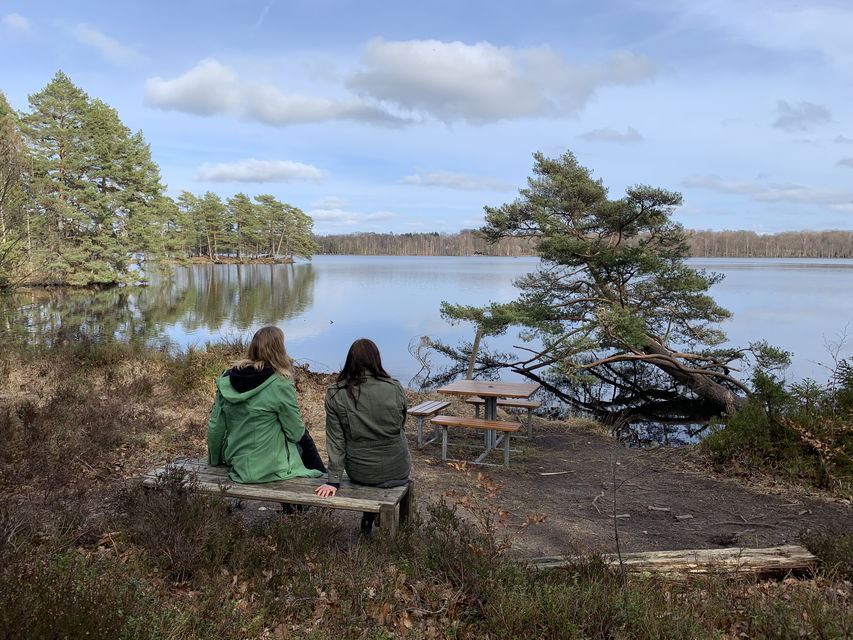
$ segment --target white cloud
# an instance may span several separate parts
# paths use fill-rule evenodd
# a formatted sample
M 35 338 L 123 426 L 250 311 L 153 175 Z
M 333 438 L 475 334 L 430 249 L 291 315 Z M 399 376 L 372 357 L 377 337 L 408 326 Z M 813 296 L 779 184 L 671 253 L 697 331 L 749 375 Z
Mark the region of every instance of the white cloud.
M 841 159 L 840 159 L 837 164 L 843 166 L 845 166 L 853 168 L 853 157 L 846 157 Z
M 363 69 L 349 76 L 347 85 L 364 97 L 387 102 L 406 110 L 430 115 L 444 122 L 463 121 L 481 123 L 523 117 L 575 115 L 600 87 L 611 84 L 629 85 L 647 81 L 657 73 L 654 61 L 640 55 L 620 52 L 601 64 L 572 64 L 563 59 L 559 53 L 547 46 L 524 49 L 494 46 L 486 41 L 471 45 L 460 42 L 429 40 L 391 42 L 378 38 L 366 44 L 363 54 Z
M 778 100 L 776 108 L 776 118 L 771 126 L 791 132 L 807 131 L 814 126 L 826 123 L 831 121 L 831 114 L 826 107 L 809 102 L 802 102 L 791 104 L 784 100 Z
M 828 189 L 794 184 L 763 184 L 755 182 L 746 182 L 724 181 L 719 176 L 696 176 L 688 178 L 683 182 L 684 186 L 703 188 L 723 193 L 741 195 L 745 196 L 757 202 L 780 203 L 797 203 L 802 204 L 825 205 L 837 210 L 846 210 L 853 202 L 853 190 Z
M 460 190 L 474 190 L 507 191 L 514 189 L 513 185 L 492 178 L 442 171 L 429 171 L 424 173 L 419 173 L 403 178 L 400 183 L 428 187 L 442 187 Z
M 683 18 L 697 24 L 719 28 L 736 41 L 772 50 L 798 53 L 811 52 L 817 53 L 830 64 L 840 69 L 853 69 L 853 49 L 850 45 L 850 35 L 853 31 L 853 9 L 847 1 L 825 3 L 816 0 L 806 3 L 759 2 L 745 2 L 741 0 L 717 0 L 702 2 L 694 0 L 677 0 L 666 2 L 659 0 L 655 7 L 676 7 L 683 13 Z
M 629 126 L 624 134 L 611 128 L 604 128 L 592 130 L 579 136 L 584 139 L 595 142 L 604 142 L 620 144 L 628 144 L 641 142 L 645 139 L 637 130 Z
M 853 139 L 847 137 L 843 135 L 837 135 L 833 140 L 833 142 L 840 144 L 848 144 L 853 143 Z
M 260 14 L 252 30 L 253 33 L 257 33 L 258 30 L 261 26 L 265 20 L 270 10 L 275 4 L 275 0 L 269 0 L 269 2 L 265 5 Z
M 357 98 L 339 100 L 285 93 L 273 85 L 242 81 L 233 70 L 213 59 L 206 59 L 184 74 L 168 81 L 156 76 L 147 80 L 145 87 L 145 102 L 150 106 L 166 110 L 175 110 L 197 115 L 225 115 L 257 121 L 272 126 L 286 126 L 291 124 L 346 119 L 388 126 L 398 126 L 407 123 L 377 106 Z
M 275 183 L 305 180 L 316 181 L 325 179 L 326 173 L 313 166 L 291 161 L 264 161 L 251 158 L 234 163 L 202 164 L 197 173 L 197 179 L 202 181 L 227 182 Z
M 72 30 L 72 34 L 78 42 L 92 47 L 99 51 L 104 58 L 113 63 L 119 65 L 137 64 L 144 61 L 145 57 L 133 48 L 123 44 L 87 24 L 78 24 Z
M 314 209 L 321 210 L 345 209 L 352 205 L 351 201 L 334 196 L 329 196 L 311 204 Z
M 473 217 L 470 217 L 463 219 L 461 224 L 462 228 L 471 229 L 479 229 L 485 225 L 485 220 L 484 216 L 481 215 Z
M 384 225 L 378 224 L 401 217 L 397 214 L 386 211 L 379 211 L 371 213 L 365 213 L 355 212 L 348 209 L 348 202 L 336 197 L 328 197 L 315 204 L 315 208 L 307 212 L 313 219 L 315 223 L 315 232 L 322 233 L 352 232 L 357 227 L 364 229 L 376 228 L 380 227 L 384 230 Z
M 8 30 L 26 34 L 31 32 L 31 24 L 29 20 L 20 14 L 12 12 L 3 17 L 2 22 L 3 26 Z

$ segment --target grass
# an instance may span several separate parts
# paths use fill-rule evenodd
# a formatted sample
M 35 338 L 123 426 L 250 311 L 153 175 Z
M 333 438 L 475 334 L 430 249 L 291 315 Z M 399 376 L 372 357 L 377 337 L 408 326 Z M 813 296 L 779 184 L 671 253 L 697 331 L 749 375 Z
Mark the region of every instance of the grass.
M 19 352 L 7 348 L 0 356 L 5 401 L 0 406 L 0 485 L 6 498 L 0 508 L 0 638 L 218 639 L 269 638 L 507 638 L 840 638 L 853 636 L 850 578 L 853 565 L 853 537 L 848 531 L 811 531 L 804 537 L 811 550 L 824 559 L 824 567 L 810 579 L 753 582 L 712 575 L 675 583 L 657 577 L 632 576 L 625 581 L 592 552 L 565 569 L 536 572 L 512 560 L 502 524 L 499 487 L 483 476 L 452 501 L 425 502 L 413 523 L 396 537 L 353 540 L 352 526 L 333 512 L 313 510 L 304 515 L 283 516 L 275 512 L 251 520 L 233 501 L 202 495 L 180 473 L 168 473 L 152 491 L 117 481 L 115 470 L 199 447 L 204 424 L 165 419 L 154 407 L 171 401 L 171 411 L 212 394 L 212 379 L 235 354 L 233 345 L 171 354 L 114 346 L 59 345 L 53 351 Z M 43 384 L 21 395 L 19 371 L 28 372 Z
M 447 503 L 433 503 L 412 526 L 393 539 L 381 536 L 351 544 L 340 521 L 328 513 L 272 517 L 253 526 L 221 500 L 200 495 L 173 475 L 150 493 L 133 486 L 115 506 L 109 534 L 70 546 L 37 539 L 5 518 L 2 529 L 7 538 L 0 569 L 0 637 L 5 638 L 264 638 L 694 638 L 745 637 L 755 638 L 848 637 L 853 631 L 849 586 L 824 573 L 811 580 L 787 580 L 754 583 L 713 576 L 675 583 L 648 577 L 630 578 L 627 585 L 594 554 L 565 569 L 539 572 L 523 568 L 505 555 L 489 555 L 490 542 Z

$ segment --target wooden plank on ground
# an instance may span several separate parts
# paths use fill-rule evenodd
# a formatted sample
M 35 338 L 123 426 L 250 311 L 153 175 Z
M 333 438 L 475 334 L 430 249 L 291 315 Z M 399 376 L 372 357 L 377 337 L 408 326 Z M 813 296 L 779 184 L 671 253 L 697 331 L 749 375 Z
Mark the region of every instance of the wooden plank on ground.
M 818 565 L 818 558 L 799 545 L 782 545 L 773 547 L 756 549 L 736 548 L 662 551 L 622 553 L 622 563 L 627 571 L 678 574 L 735 573 L 740 574 L 773 574 L 793 572 L 809 572 Z M 549 569 L 566 567 L 576 563 L 583 558 L 571 556 L 553 556 L 533 559 L 527 562 L 533 569 Z M 619 568 L 619 559 L 616 554 L 603 554 L 604 560 L 610 567 Z

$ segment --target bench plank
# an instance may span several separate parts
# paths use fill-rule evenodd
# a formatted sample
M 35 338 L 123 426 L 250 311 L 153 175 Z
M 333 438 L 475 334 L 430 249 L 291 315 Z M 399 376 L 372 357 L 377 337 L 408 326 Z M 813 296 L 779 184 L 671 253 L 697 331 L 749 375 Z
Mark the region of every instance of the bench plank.
M 414 407 L 408 409 L 408 414 L 415 416 L 422 416 L 437 413 L 451 404 L 447 401 L 442 401 L 434 400 L 432 401 L 425 401 Z
M 426 417 L 433 416 L 451 404 L 447 401 L 434 400 L 432 401 L 426 401 L 412 408 L 408 409 L 408 414 L 417 417 L 417 445 L 418 449 L 423 449 L 426 444 L 430 444 L 438 439 L 438 427 L 434 426 L 434 431 L 432 437 L 427 441 L 424 440 L 424 421 Z
M 522 426 L 520 423 L 507 421 L 489 420 L 478 418 L 460 417 L 445 415 L 439 415 L 431 419 L 431 422 L 440 426 L 450 426 L 497 431 L 513 433 L 521 432 Z
M 519 437 L 525 437 L 529 440 L 533 440 L 532 413 L 533 409 L 539 408 L 542 403 L 532 400 L 518 399 L 498 398 L 496 402 L 497 406 L 523 408 L 527 409 L 527 435 Z M 479 418 L 480 414 L 480 406 L 485 404 L 485 399 L 476 396 L 465 399 L 466 403 L 475 405 L 475 417 Z
M 497 406 L 505 406 L 521 408 L 534 409 L 541 407 L 541 402 L 529 400 L 517 399 L 497 399 Z M 481 405 L 485 403 L 484 399 L 480 397 L 471 397 L 465 399 L 465 403 Z
M 448 427 L 460 427 L 476 429 L 485 431 L 485 449 L 481 455 L 471 462 L 475 464 L 480 464 L 492 466 L 498 466 L 491 463 L 481 462 L 493 449 L 497 449 L 501 440 L 495 440 L 495 431 L 503 432 L 503 467 L 508 469 L 510 454 L 510 438 L 513 433 L 517 433 L 521 430 L 522 424 L 516 422 L 512 422 L 443 415 L 439 415 L 431 419 L 431 422 L 442 429 L 442 461 L 462 461 L 448 458 L 447 451 L 449 445 L 448 438 Z
M 179 458 L 169 465 L 158 465 L 139 477 L 144 487 L 154 487 L 159 477 L 166 473 L 168 467 L 180 469 L 192 475 L 199 491 L 225 497 L 297 504 L 364 512 L 381 513 L 380 526 L 389 528 L 393 532 L 396 528 L 396 511 L 399 507 L 401 521 L 407 520 L 412 508 L 411 484 L 400 487 L 386 488 L 370 487 L 353 483 L 345 477 L 337 494 L 333 497 L 321 498 L 314 493 L 315 488 L 325 483 L 326 478 L 295 478 L 259 484 L 237 483 L 228 478 L 229 466 L 209 466 L 205 460 L 196 458 Z

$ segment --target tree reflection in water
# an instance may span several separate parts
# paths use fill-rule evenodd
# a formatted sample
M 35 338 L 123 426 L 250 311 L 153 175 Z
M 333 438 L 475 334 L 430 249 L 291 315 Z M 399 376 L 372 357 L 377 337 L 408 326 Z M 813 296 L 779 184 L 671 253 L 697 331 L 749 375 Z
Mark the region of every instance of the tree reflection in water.
M 157 346 L 170 344 L 167 330 L 177 327 L 178 333 L 189 334 L 201 329 L 207 334 L 248 331 L 260 326 L 279 323 L 299 315 L 312 305 L 316 275 L 313 265 L 309 264 L 202 265 L 176 267 L 171 278 L 152 276 L 150 285 L 143 287 L 119 287 L 104 289 L 73 289 L 53 288 L 22 291 L 0 298 L 0 328 L 3 340 L 23 341 L 50 346 L 52 341 L 77 335 L 101 342 L 113 340 Z

